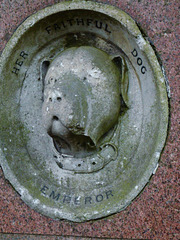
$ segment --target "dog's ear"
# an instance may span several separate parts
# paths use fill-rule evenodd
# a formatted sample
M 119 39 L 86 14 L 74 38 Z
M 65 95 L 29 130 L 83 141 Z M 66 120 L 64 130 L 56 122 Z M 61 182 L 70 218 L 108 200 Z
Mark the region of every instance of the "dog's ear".
M 127 108 L 129 104 L 128 103 L 128 94 L 129 82 L 129 78 L 127 65 L 125 59 L 121 56 L 115 56 L 111 58 L 113 59 L 112 60 L 116 65 L 118 67 L 121 74 L 120 89 L 122 100 L 125 104 Z
M 125 60 L 122 57 L 122 73 L 121 88 L 121 93 L 123 100 L 128 108 L 129 105 L 128 96 L 129 81 L 129 77 L 127 65 Z
M 42 97 L 44 94 L 43 95 L 44 92 L 45 78 L 46 75 L 50 64 L 50 61 L 46 60 L 45 60 L 41 63 L 40 68 L 40 80 L 42 83 Z M 43 100 L 43 97 L 42 98 Z

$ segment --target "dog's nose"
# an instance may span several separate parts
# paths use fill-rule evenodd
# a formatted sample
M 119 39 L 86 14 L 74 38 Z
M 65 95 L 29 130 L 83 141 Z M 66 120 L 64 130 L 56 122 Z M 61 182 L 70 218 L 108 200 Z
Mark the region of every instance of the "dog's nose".
M 61 137 L 65 137 L 69 134 L 69 130 L 62 124 L 58 117 L 54 115 L 52 118 L 52 122 L 51 131 L 52 135 Z

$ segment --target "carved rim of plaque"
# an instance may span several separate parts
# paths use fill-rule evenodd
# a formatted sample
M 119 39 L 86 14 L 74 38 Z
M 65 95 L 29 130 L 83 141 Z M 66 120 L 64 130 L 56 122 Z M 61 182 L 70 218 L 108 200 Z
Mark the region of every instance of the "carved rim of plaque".
M 166 139 L 168 123 L 168 85 L 165 75 L 151 46 L 131 17 L 121 10 L 112 6 L 88 1 L 72 1 L 60 3 L 42 10 L 31 16 L 20 25 L 4 49 L 0 61 L 0 79 L 1 83 L 0 96 L 0 160 L 5 176 L 21 196 L 22 200 L 32 208 L 45 215 L 57 219 L 65 219 L 78 222 L 104 217 L 122 210 L 140 193 L 158 167 L 158 162 Z

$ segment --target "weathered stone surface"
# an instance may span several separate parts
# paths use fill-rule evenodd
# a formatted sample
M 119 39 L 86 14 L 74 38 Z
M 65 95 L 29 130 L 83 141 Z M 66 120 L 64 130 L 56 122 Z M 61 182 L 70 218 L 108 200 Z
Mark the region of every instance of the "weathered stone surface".
M 2 166 L 6 177 L 13 185 L 27 204 L 44 214 L 59 219 L 63 218 L 75 221 L 84 221 L 109 215 L 125 208 L 140 192 L 156 169 L 159 157 L 165 141 L 168 121 L 168 113 L 167 96 L 164 77 L 156 57 L 148 41 L 143 38 L 141 33 L 133 20 L 126 13 L 112 7 L 91 2 L 81 2 L 75 1 L 70 3 L 63 3 L 44 10 L 26 20 L 15 33 L 3 52 L 1 59 L 2 92 L 1 125 L 2 157 L 1 155 Z M 127 106 L 126 111 L 120 113 L 116 126 L 107 135 L 107 145 L 117 154 L 112 154 L 111 159 L 107 164 L 103 164 L 99 161 L 100 166 L 96 170 L 97 162 L 92 158 L 84 159 L 90 171 L 82 172 L 77 170 L 82 164 L 82 160 L 76 159 L 75 163 L 74 172 L 59 167 L 56 160 L 58 158 L 54 151 L 52 140 L 48 135 L 42 124 L 42 94 L 43 90 L 42 73 L 42 64 L 55 58 L 65 49 L 82 45 L 92 46 L 100 49 L 113 57 L 121 58 L 128 70 L 128 83 L 127 92 L 121 89 L 122 96 L 128 96 L 123 99 Z M 106 149 L 102 149 L 101 153 L 95 154 L 94 158 L 100 159 L 106 163 L 108 156 Z M 73 164 L 72 160 L 66 159 L 67 166 Z M 121 85 L 126 86 L 124 82 L 126 78 L 121 78 Z M 93 12 L 96 8 L 99 12 Z M 68 12 L 72 9 L 76 11 Z M 108 104 L 108 100 L 103 104 Z
M 42 215 L 34 211 L 23 202 L 20 197 L 4 177 L 1 169 L 0 172 L 0 185 L 1 203 L 0 220 L 1 232 L 8 233 L 22 233 L 42 234 L 46 234 L 51 237 L 59 235 L 68 236 L 82 236 L 116 239 L 131 239 L 135 238 L 144 239 L 172 239 L 180 238 L 178 228 L 179 224 L 178 219 L 179 214 L 178 209 L 178 171 L 179 165 L 178 161 L 179 157 L 179 114 L 178 110 L 179 102 L 179 64 L 177 60 L 179 52 L 178 48 L 179 42 L 177 33 L 179 25 L 178 12 L 178 2 L 174 0 L 168 1 L 161 0 L 157 1 L 146 0 L 138 1 L 121 0 L 117 1 L 106 1 L 101 0 L 101 2 L 108 2 L 119 7 L 131 15 L 146 32 L 155 46 L 160 55 L 170 83 L 171 93 L 171 124 L 167 142 L 159 163 L 158 170 L 144 190 L 132 204 L 128 206 L 125 210 L 110 217 L 84 223 L 75 223 L 64 221 L 53 220 Z M 2 0 L 0 12 L 1 17 L 0 26 L 1 24 L 0 53 L 10 37 L 17 27 L 26 17 L 44 7 L 56 3 L 56 0 L 39 1 L 35 0 L 23 1 L 10 1 Z

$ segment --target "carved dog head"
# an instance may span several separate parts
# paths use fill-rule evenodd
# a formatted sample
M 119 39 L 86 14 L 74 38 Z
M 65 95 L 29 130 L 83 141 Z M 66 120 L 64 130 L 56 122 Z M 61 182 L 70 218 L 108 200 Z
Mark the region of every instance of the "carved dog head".
M 44 82 L 44 100 L 42 109 L 43 123 L 46 130 L 53 139 L 56 148 L 59 152 L 75 156 L 86 156 L 96 149 L 97 149 L 100 139 L 117 123 L 120 111 L 121 104 L 120 97 L 120 84 L 122 77 L 121 72 L 108 54 L 94 47 L 83 46 L 81 47 L 73 47 L 66 50 L 56 57 L 49 67 Z

